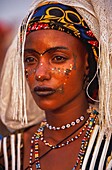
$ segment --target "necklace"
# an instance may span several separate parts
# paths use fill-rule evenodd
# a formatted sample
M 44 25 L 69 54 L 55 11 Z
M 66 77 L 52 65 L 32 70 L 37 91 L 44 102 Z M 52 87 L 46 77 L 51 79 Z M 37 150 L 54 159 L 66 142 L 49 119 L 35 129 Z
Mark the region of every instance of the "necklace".
M 90 137 L 92 132 L 94 128 L 98 113 L 96 110 L 93 110 L 93 112 L 90 117 L 90 122 L 87 128 L 84 138 L 82 140 L 80 149 L 78 155 L 75 166 L 71 169 L 74 170 L 76 170 L 76 168 L 78 165 L 79 163 L 80 165 L 80 170 L 81 170 L 81 169 L 83 162 L 84 157 L 87 149 Z
M 81 169 L 83 161 L 85 154 L 89 141 L 91 134 L 94 128 L 95 123 L 98 113 L 97 111 L 92 108 L 91 107 L 91 111 L 90 120 L 88 124 L 86 132 L 84 138 L 82 140 L 80 149 L 78 155 L 76 162 L 73 168 L 72 169 L 72 170 L 76 170 L 76 168 L 78 165 L 78 164 L 80 165 L 80 169 Z M 39 159 L 40 160 L 45 154 L 46 156 L 46 153 L 40 157 L 39 156 L 39 147 L 38 143 L 40 138 L 41 138 L 46 122 L 42 122 L 40 127 L 34 135 L 33 137 L 32 135 L 31 143 L 30 158 L 29 162 L 29 166 L 30 170 L 32 170 L 32 164 L 36 163 L 36 169 L 41 170 L 40 163 Z M 35 162 L 32 162 L 32 157 L 34 150 L 35 147 Z M 55 148 L 51 148 L 48 152 L 52 150 L 52 149 L 56 149 Z M 90 111 L 89 112 L 90 114 Z
M 40 140 L 47 146 L 48 146 L 53 149 L 55 149 L 63 147 L 78 139 L 83 133 L 84 132 L 86 127 L 87 127 L 88 123 L 88 121 L 87 121 L 84 126 L 82 130 L 77 134 L 79 135 L 76 135 L 76 136 L 69 139 L 64 143 L 59 144 L 55 145 L 50 144 L 49 142 L 44 139 L 43 131 L 41 134 Z
M 74 121 L 72 121 L 72 122 L 65 125 L 62 125 L 60 128 L 59 126 L 57 127 L 50 125 L 46 122 L 46 127 L 51 130 L 63 130 L 71 127 L 77 125 L 75 124 L 79 124 L 82 120 L 83 121 L 85 117 L 83 115 L 81 116 Z

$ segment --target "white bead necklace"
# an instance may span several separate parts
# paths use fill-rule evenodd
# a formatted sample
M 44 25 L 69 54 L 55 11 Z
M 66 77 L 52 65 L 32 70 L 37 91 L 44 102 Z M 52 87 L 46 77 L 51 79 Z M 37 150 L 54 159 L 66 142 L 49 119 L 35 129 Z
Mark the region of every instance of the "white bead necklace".
M 78 124 L 86 118 L 82 115 L 83 116 L 81 116 L 74 121 L 73 121 L 70 123 L 60 126 L 56 127 L 51 125 L 47 123 L 46 122 L 46 127 L 50 130 L 56 130 L 54 131 L 62 130 L 75 126 L 77 124 Z

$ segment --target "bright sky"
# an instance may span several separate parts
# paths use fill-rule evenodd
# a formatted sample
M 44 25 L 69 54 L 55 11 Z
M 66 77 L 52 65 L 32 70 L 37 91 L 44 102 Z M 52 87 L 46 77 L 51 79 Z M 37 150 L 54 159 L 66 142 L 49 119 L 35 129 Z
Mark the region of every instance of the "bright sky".
M 32 0 L 0 0 L 0 22 L 1 20 L 4 21 L 8 22 L 6 21 L 13 23 L 15 20 L 18 24 L 19 23 L 21 19 L 25 16 L 26 12 L 29 8 L 30 4 L 31 6 Z

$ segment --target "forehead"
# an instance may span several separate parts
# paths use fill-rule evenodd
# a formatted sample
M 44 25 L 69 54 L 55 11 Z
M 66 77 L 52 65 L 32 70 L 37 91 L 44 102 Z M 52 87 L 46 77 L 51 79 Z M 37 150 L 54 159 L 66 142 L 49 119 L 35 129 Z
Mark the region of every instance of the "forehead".
M 37 30 L 39 31 L 35 31 L 31 33 L 26 37 L 25 48 L 30 48 L 28 47 L 37 48 L 37 47 L 42 48 L 44 46 L 48 47 L 59 46 L 65 46 L 70 48 L 71 49 L 76 49 L 80 47 L 81 48 L 85 48 L 84 44 L 83 43 L 80 39 L 76 38 L 71 35 L 64 32 L 59 31 L 55 30 Z

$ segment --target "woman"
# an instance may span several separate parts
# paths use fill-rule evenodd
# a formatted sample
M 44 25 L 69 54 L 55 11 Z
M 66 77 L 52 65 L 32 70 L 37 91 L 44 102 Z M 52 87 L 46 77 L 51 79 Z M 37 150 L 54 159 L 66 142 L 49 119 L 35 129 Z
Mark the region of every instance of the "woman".
M 96 5 L 96 12 L 98 12 L 97 3 L 95 4 L 87 1 L 68 2 L 59 2 L 43 1 L 40 3 L 34 3 L 28 16 L 24 19 L 18 36 L 19 40 L 15 40 L 11 48 L 14 48 L 14 45 L 17 45 L 17 52 L 15 57 L 15 50 L 12 58 L 7 55 L 6 60 L 8 62 L 14 62 L 14 69 L 11 65 L 13 72 L 13 76 L 11 75 L 13 88 L 10 94 L 6 97 L 10 99 L 9 108 L 3 111 L 11 114 L 6 116 L 5 122 L 11 129 L 20 129 L 20 131 L 11 135 L 11 137 L 4 138 L 3 145 L 4 160 L 1 154 L 1 161 L 4 161 L 5 168 L 22 169 L 68 170 L 89 169 L 111 169 L 111 164 L 112 160 L 111 155 L 111 136 L 112 132 L 111 125 L 111 91 L 112 83 L 108 81 L 111 74 L 111 66 L 110 68 L 111 61 L 107 64 L 105 69 L 103 61 L 105 57 L 109 62 L 109 54 L 111 57 L 111 51 L 106 55 L 108 42 L 104 43 L 104 34 L 100 35 L 99 30 L 102 28 L 101 21 L 96 19 L 94 8 Z M 6 72 L 2 72 L 4 73 L 1 86 L 2 90 L 10 85 L 5 82 Z M 108 0 L 105 5 L 102 3 L 102 11 L 107 14 L 107 6 L 109 4 Z M 39 123 L 43 117 L 43 113 L 38 114 L 42 109 L 45 113 L 45 119 Z M 2 103 L 7 100 L 2 93 Z M 110 12 L 108 15 L 102 15 L 108 17 L 106 20 L 107 23 L 110 16 Z M 99 51 L 99 37 L 101 41 L 100 44 L 102 49 Z M 101 101 L 99 102 L 99 112 L 95 103 Z M 105 74 L 108 73 L 106 80 L 107 84 L 105 84 Z M 28 87 L 25 80 L 24 72 L 27 79 Z M 106 28 L 103 24 L 104 31 L 106 34 Z M 29 92 L 28 85 L 32 94 L 33 98 Z M 41 110 L 37 111 L 37 105 Z M 11 144 L 11 149 L 6 150 L 6 147 L 10 148 Z M 105 98 L 107 104 L 103 103 Z M 3 86 L 4 81 L 7 86 Z M 108 90 L 102 91 L 106 88 L 108 87 Z M 11 116 L 12 111 L 15 113 Z M 97 80 L 98 75 L 100 81 Z M 34 100 L 36 104 L 34 108 L 34 106 Z M 110 9 L 111 3 L 110 4 L 108 11 Z M 108 48 L 111 49 L 111 44 Z M 7 67 L 4 64 L 4 69 Z M 105 132 L 109 130 L 108 134 Z M 110 33 L 108 29 L 108 35 Z M 12 49 L 8 52 L 12 52 Z

